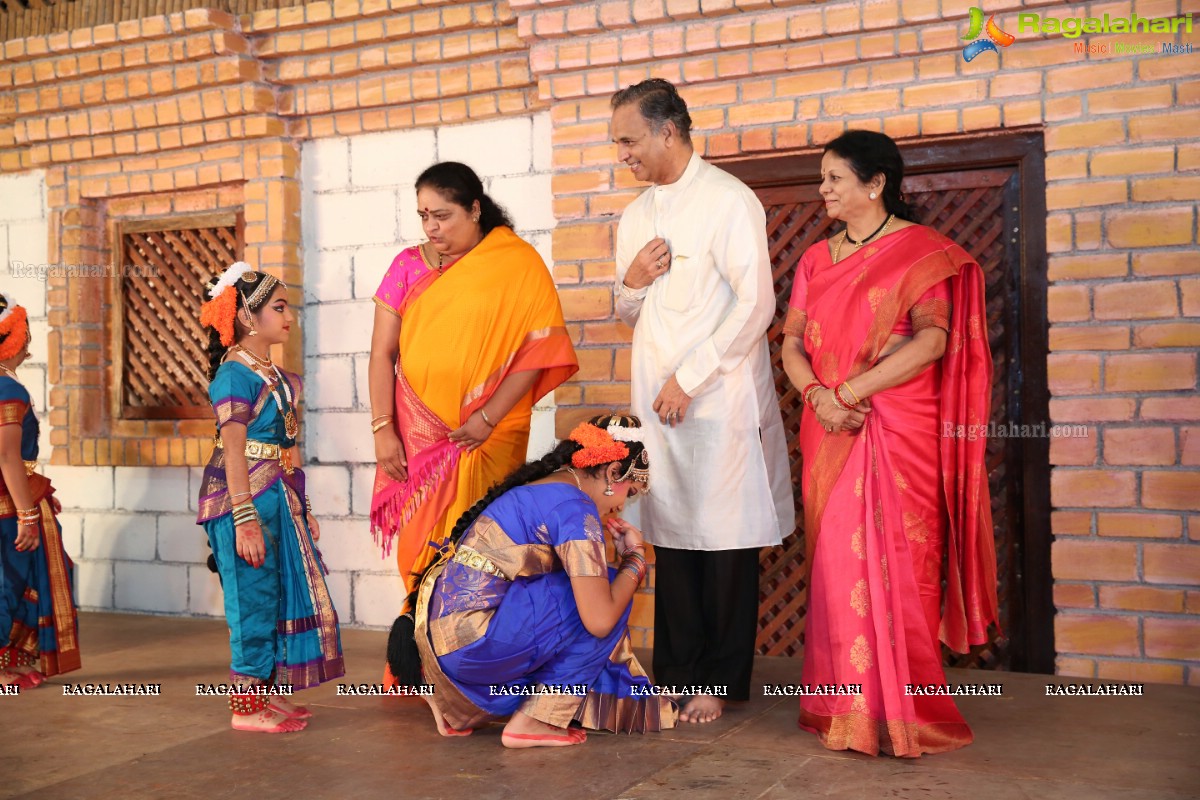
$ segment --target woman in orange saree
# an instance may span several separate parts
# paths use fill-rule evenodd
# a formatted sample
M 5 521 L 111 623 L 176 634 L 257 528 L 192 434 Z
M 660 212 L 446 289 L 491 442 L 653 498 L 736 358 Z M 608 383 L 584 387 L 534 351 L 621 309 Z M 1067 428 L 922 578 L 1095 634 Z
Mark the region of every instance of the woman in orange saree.
M 506 213 L 485 193 L 478 177 L 468 166 L 448 161 L 428 168 L 416 181 L 418 208 L 428 243 L 402 251 L 388 270 L 374 299 L 377 304 L 369 369 L 373 427 L 378 466 L 371 507 L 372 531 L 387 553 L 394 547 L 406 597 L 462 513 L 525 460 L 533 404 L 579 369 L 550 273 L 533 247 L 515 235 Z
M 989 623 L 997 623 L 996 565 L 984 455 L 992 373 L 981 269 L 963 249 L 933 230 L 910 222 L 911 212 L 899 195 L 904 166 L 895 143 L 882 134 L 852 130 L 829 144 L 823 157 L 821 190 L 829 216 L 847 222 L 845 232 L 809 248 L 798 266 L 785 327 L 784 366 L 811 411 L 801 419 L 802 482 L 809 577 L 802 683 L 815 693 L 801 697 L 800 727 L 818 735 L 826 748 L 910 757 L 956 749 L 972 742 L 972 733 L 949 696 L 912 690 L 946 684 L 938 640 L 959 652 L 986 640 Z

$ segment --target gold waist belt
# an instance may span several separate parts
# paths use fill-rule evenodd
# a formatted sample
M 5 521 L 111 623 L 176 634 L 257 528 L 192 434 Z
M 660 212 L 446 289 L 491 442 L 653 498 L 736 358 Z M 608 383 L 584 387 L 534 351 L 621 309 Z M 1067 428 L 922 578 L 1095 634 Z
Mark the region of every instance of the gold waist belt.
M 285 473 L 290 475 L 294 470 L 291 459 L 291 450 L 276 444 L 252 440 L 247 440 L 244 453 L 247 458 L 257 460 L 278 461 L 284 469 Z M 218 435 L 215 440 L 215 446 L 223 449 L 223 442 Z
M 470 548 L 459 546 L 451 560 L 455 562 L 505 580 L 511 580 L 489 558 Z

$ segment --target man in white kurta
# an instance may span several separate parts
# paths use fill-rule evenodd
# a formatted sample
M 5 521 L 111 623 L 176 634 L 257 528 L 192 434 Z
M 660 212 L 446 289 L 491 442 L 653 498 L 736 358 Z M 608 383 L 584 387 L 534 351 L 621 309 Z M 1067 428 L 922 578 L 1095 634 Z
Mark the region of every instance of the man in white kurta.
M 719 717 L 724 699 L 748 700 L 758 613 L 758 552 L 794 532 L 795 512 L 785 439 L 765 335 L 776 308 L 762 205 L 750 189 L 728 173 L 703 161 L 691 148 L 687 107 L 669 83 L 652 79 L 614 96 L 613 136 L 620 160 L 640 179 L 655 184 L 627 206 L 619 224 L 616 253 L 616 310 L 633 329 L 631 408 L 644 421 L 645 441 L 654 469 L 653 486 L 642 507 L 643 528 L 656 553 L 654 674 L 660 685 L 716 687 L 686 703 L 680 719 L 701 723 Z

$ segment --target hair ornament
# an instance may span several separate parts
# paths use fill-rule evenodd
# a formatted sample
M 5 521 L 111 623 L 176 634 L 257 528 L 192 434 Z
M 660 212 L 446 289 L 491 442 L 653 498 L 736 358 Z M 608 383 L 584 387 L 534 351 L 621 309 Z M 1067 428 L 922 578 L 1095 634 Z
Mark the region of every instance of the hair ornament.
M 249 272 L 253 272 L 253 268 L 247 263 L 243 261 L 239 261 L 234 263 L 228 268 L 222 274 L 218 280 L 208 291 L 208 298 L 215 299 L 228 288 L 232 287 Z
M 580 445 L 583 448 L 572 455 L 572 464 L 579 468 L 591 467 L 625 459 L 630 454 L 627 445 L 615 440 L 608 429 L 603 429 L 584 421 L 574 428 L 568 438 Z
M 607 432 L 615 441 L 633 443 L 631 442 L 644 443 L 644 438 L 643 429 L 636 427 L 626 427 L 613 423 L 607 426 Z
M 12 302 L 6 295 L 0 293 L 0 360 L 7 360 L 17 355 L 25 345 L 28 333 L 27 314 L 25 308 Z

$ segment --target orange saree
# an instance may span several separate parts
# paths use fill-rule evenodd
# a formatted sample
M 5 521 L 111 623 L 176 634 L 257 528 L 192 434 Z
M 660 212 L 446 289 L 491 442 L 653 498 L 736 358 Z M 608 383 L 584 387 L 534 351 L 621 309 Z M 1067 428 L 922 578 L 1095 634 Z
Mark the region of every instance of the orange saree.
M 833 265 L 825 241 L 807 250 L 797 271 L 785 333 L 800 338 L 818 380 L 830 388 L 873 367 L 889 335 L 933 325 L 949 330 L 944 357 L 905 383 L 873 395 L 864 426 L 856 433 L 827 433 L 812 414 L 803 415 L 800 433 L 809 578 L 803 675 L 804 685 L 854 687 L 839 694 L 804 696 L 801 701 L 799 726 L 818 735 L 826 747 L 911 757 L 955 749 L 971 742 L 972 734 L 949 696 L 913 693 L 909 686 L 945 685 L 938 639 L 959 652 L 986 640 L 988 625 L 997 622 L 996 565 L 984 455 L 986 437 L 955 435 L 962 430 L 977 431 L 988 422 L 992 364 L 985 333 L 986 319 L 982 271 L 964 250 L 929 228 L 913 226 L 888 235 Z
M 395 259 L 375 297 L 376 303 L 401 317 L 394 418 L 408 459 L 408 480 L 397 483 L 378 468 L 371 507 L 372 531 L 387 555 L 394 545 L 399 569 L 408 592 L 413 588 L 414 576 L 423 571 L 460 516 L 490 488 L 525 461 L 533 404 L 579 369 L 552 279 L 536 250 L 506 227 L 498 227 L 441 275 L 424 261 L 418 248 L 408 248 Z M 508 375 L 527 370 L 540 371 L 532 390 L 500 421 L 482 446 L 465 455 L 446 438 L 483 405 Z

